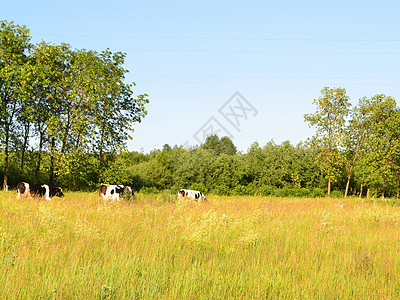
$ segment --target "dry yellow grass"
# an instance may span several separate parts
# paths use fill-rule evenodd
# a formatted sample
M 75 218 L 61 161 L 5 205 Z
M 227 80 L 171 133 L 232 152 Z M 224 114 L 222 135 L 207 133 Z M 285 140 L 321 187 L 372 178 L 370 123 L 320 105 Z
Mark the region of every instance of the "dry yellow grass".
M 150 299 L 217 299 L 222 298 L 285 299 L 323 299 L 398 298 L 400 294 L 400 241 L 399 237 L 400 207 L 389 200 L 368 201 L 356 199 L 303 199 L 247 197 L 226 197 L 210 196 L 208 203 L 180 202 L 161 202 L 164 198 L 157 195 L 138 195 L 135 202 L 101 203 L 95 193 L 68 193 L 64 199 L 55 198 L 50 202 L 34 199 L 16 201 L 14 193 L 0 193 L 0 299 L 38 298 L 51 299 Z

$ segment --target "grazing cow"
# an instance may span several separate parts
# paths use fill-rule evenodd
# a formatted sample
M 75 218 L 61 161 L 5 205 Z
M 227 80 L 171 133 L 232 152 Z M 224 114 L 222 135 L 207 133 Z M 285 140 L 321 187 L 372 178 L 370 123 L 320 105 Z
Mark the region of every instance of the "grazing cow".
M 131 187 L 122 185 L 116 185 L 102 184 L 99 190 L 99 196 L 100 196 L 102 200 L 110 200 L 112 201 L 119 200 L 121 196 L 121 200 L 123 199 L 124 193 L 128 197 L 130 197 L 134 195 L 133 191 L 132 191 Z
M 181 189 L 178 193 L 178 197 L 182 200 L 185 196 L 186 197 L 189 199 L 197 201 L 207 201 L 207 200 L 202 192 L 198 191 L 185 189 Z
M 46 200 L 50 201 L 52 197 L 56 196 L 61 197 L 65 196 L 64 195 L 61 188 L 59 187 L 49 187 L 48 185 L 44 184 L 43 185 L 23 182 L 19 182 L 17 186 L 17 199 L 22 199 L 34 196 L 40 197 L 44 196 Z

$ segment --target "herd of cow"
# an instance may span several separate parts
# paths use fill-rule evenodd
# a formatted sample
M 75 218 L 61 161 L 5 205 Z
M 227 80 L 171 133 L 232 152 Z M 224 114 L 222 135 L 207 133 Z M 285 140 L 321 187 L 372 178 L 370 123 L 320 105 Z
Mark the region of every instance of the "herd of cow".
M 45 184 L 36 184 L 32 183 L 20 182 L 17 186 L 17 199 L 22 199 L 35 196 L 39 197 L 43 197 L 49 202 L 54 196 L 63 197 L 64 195 L 61 187 L 51 187 Z M 121 200 L 125 198 L 130 198 L 134 196 L 133 190 L 129 186 L 121 185 L 117 185 L 101 184 L 99 191 L 99 195 L 102 200 L 109 201 L 114 201 Z M 181 199 L 187 198 L 188 199 L 198 201 L 207 201 L 203 193 L 199 191 L 190 190 L 186 189 L 180 189 L 177 196 Z

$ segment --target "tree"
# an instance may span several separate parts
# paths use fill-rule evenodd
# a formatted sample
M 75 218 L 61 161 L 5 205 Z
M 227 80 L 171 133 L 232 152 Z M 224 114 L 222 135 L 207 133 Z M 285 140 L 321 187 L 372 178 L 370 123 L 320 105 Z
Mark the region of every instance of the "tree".
M 336 180 L 340 172 L 340 166 L 342 162 L 341 151 L 344 146 L 344 131 L 347 117 L 349 113 L 349 109 L 350 105 L 348 96 L 346 96 L 346 90 L 341 88 L 331 89 L 325 87 L 321 92 L 321 97 L 320 97 L 312 102 L 317 105 L 317 111 L 313 114 L 305 114 L 304 119 L 308 122 L 310 127 L 315 125 L 316 129 L 316 134 L 312 140 L 312 146 L 318 150 L 316 158 L 319 165 L 326 175 L 328 182 L 328 196 L 330 196 L 332 181 Z
M 252 184 L 256 186 L 260 186 L 263 172 L 265 165 L 265 155 L 258 142 L 254 142 L 250 147 L 247 152 L 242 158 L 244 166 L 244 179 L 248 184 Z
M 215 161 L 212 167 L 212 180 L 214 189 L 219 186 L 226 187 L 231 189 L 238 185 L 240 181 L 243 176 L 242 169 L 240 165 L 239 157 L 235 155 L 230 155 L 223 153 L 218 156 Z
M 42 161 L 42 153 L 48 145 L 51 154 L 50 171 L 50 183 L 54 184 L 54 152 L 60 136 L 63 136 L 60 132 L 65 102 L 65 96 L 69 91 L 65 83 L 67 64 L 67 57 L 69 49 L 68 45 L 63 44 L 59 46 L 47 44 L 43 42 L 34 47 L 34 49 L 29 59 L 29 74 L 33 77 L 28 104 L 34 112 L 33 121 L 34 128 L 38 136 L 39 141 L 36 170 L 35 171 L 35 181 L 37 182 L 39 178 L 39 174 Z
M 4 168 L 4 172 L 3 189 L 7 186 L 9 171 L 9 153 L 11 145 L 11 141 L 17 139 L 16 127 L 18 114 L 21 104 L 20 97 L 18 93 L 18 88 L 21 82 L 20 77 L 21 66 L 26 62 L 28 53 L 31 46 L 30 41 L 29 31 L 26 27 L 16 25 L 12 22 L 0 21 L 0 99 L 1 103 L 0 110 L 0 136 L 5 153 Z
M 368 128 L 368 124 L 367 120 L 370 109 L 366 104 L 368 99 L 364 98 L 359 101 L 359 106 L 354 107 L 352 111 L 352 117 L 349 124 L 345 130 L 345 159 L 344 159 L 347 172 L 347 179 L 344 197 L 347 197 L 349 189 L 351 177 L 355 166 L 359 158 L 359 155 L 362 150 L 363 143 L 365 139 L 365 135 Z M 361 191 L 362 194 L 362 188 Z
M 202 146 L 200 146 L 204 149 L 207 149 L 213 151 L 214 151 L 217 156 L 224 153 L 224 154 L 231 155 L 235 155 L 237 151 L 236 146 L 235 146 L 230 138 L 226 136 L 220 138 L 219 138 L 216 134 L 207 136 L 206 140 Z
M 400 179 L 400 118 L 400 112 L 396 105 L 395 101 L 392 97 L 388 97 L 384 95 L 377 95 L 369 99 L 364 99 L 361 103 L 360 108 L 365 112 L 364 125 L 365 129 L 361 151 L 361 156 L 357 165 L 357 174 L 360 179 L 372 187 L 381 188 L 383 198 L 385 194 L 385 190 L 392 188 L 399 189 Z
M 36 165 L 33 171 L 31 161 L 29 167 L 34 181 L 38 181 L 41 171 L 47 168 L 50 184 L 54 184 L 59 174 L 68 174 L 72 184 L 73 174 L 85 177 L 74 169 L 91 153 L 97 153 L 99 175 L 108 162 L 116 160 L 115 153 L 125 148 L 127 140 L 131 138 L 134 124 L 140 121 L 146 114 L 145 105 L 148 101 L 146 94 L 134 96 L 133 89 L 134 83 L 126 84 L 124 81 L 127 70 L 123 68 L 126 54 L 120 52 L 112 53 L 108 50 L 101 52 L 82 50 L 71 50 L 68 44 L 54 45 L 42 42 L 33 47 L 30 43 L 29 29 L 15 25 L 11 22 L 0 21 L 0 137 L 4 160 L 4 179 L 3 186 L 7 185 L 9 169 L 10 152 L 20 159 L 19 170 L 19 179 L 23 174 L 25 158 L 36 155 Z M 31 136 L 36 143 L 34 153 L 27 152 Z M 93 157 L 89 157 L 88 170 L 93 166 Z
M 133 94 L 133 90 L 134 83 L 126 85 L 123 81 L 127 72 L 123 67 L 126 54 L 120 52 L 112 53 L 107 50 L 97 54 L 93 65 L 95 77 L 91 87 L 93 90 L 91 97 L 94 104 L 94 145 L 99 155 L 99 167 L 100 173 L 104 167 L 104 154 L 109 151 L 114 152 L 124 147 L 127 140 L 131 138 L 131 132 L 133 132 L 133 124 L 140 121 L 147 113 L 145 109 L 145 105 L 148 101 L 146 94 L 135 96 Z

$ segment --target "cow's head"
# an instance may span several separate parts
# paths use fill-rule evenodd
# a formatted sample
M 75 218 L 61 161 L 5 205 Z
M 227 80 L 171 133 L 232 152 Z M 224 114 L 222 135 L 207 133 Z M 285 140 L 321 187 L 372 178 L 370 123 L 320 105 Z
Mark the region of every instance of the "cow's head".
M 65 196 L 62 191 L 61 187 L 56 187 L 53 192 L 54 194 L 54 196 L 63 197 Z
M 179 191 L 179 194 L 182 196 L 180 197 L 185 197 L 186 193 L 184 189 L 183 189 Z

